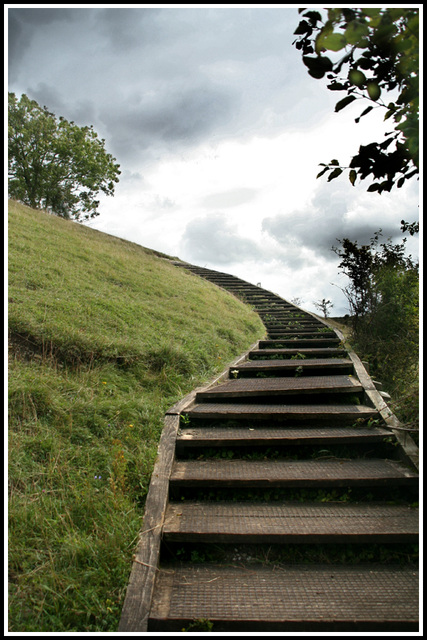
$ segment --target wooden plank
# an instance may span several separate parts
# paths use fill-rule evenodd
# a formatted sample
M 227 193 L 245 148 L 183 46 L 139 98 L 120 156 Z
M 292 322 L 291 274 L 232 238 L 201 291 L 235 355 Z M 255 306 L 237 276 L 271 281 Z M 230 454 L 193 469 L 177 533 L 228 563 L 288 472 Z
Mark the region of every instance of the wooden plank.
M 350 376 L 337 375 L 333 376 L 324 376 L 264 378 L 244 378 L 229 381 L 196 394 L 196 402 L 222 398 L 240 398 L 260 396 L 264 397 L 269 396 L 297 395 L 302 397 L 306 394 L 351 393 L 361 393 L 363 389 L 358 380 Z
M 345 421 L 349 422 L 378 417 L 378 410 L 364 405 L 305 405 L 263 404 L 217 403 L 208 402 L 195 405 L 185 413 L 192 418 L 246 419 L 256 420 L 260 419 L 311 420 Z
M 263 360 L 261 359 L 246 361 L 239 365 L 234 367 L 230 367 L 230 378 L 233 371 L 237 371 L 245 375 L 245 373 L 254 375 L 260 372 L 264 373 L 287 372 L 293 374 L 298 369 L 302 368 L 302 374 L 305 375 L 309 372 L 314 372 L 325 371 L 326 374 L 331 370 L 343 373 L 352 374 L 354 370 L 353 365 L 351 360 L 342 358 L 312 358 L 303 360 L 296 358 L 294 359 L 269 359 Z
M 185 460 L 175 461 L 171 475 L 170 484 L 175 487 L 232 487 L 237 488 L 262 487 L 323 487 L 404 485 L 417 486 L 419 475 L 395 461 L 380 459 L 335 459 L 333 460 L 290 460 L 282 461 L 210 460 Z
M 314 330 L 310 327 L 298 328 L 297 330 L 289 329 L 276 325 L 274 325 L 280 329 L 283 335 L 290 339 L 293 338 L 302 338 L 306 339 L 313 338 L 336 338 L 336 334 L 332 332 L 326 332 L 322 331 Z M 264 324 L 268 330 L 272 330 L 272 326 L 264 323 Z
M 156 576 L 158 570 L 161 535 L 168 497 L 169 479 L 174 458 L 176 436 L 179 426 L 179 416 L 165 416 L 164 425 L 159 444 L 158 455 L 154 468 L 146 501 L 144 518 L 142 528 L 139 535 L 139 540 L 133 563 L 118 630 L 127 632 L 134 631 L 142 632 L 147 630 L 147 623 Z
M 259 349 L 270 348 L 279 348 L 279 344 L 284 346 L 281 348 L 290 348 L 303 347 L 307 348 L 314 347 L 332 347 L 339 345 L 340 341 L 338 338 L 334 339 L 328 339 L 316 338 L 310 339 L 298 338 L 289 340 L 285 337 L 282 339 L 273 339 L 261 340 L 259 344 Z
M 166 566 L 164 573 L 159 574 L 156 589 L 157 596 L 150 614 L 149 631 L 179 631 L 193 620 L 204 619 L 212 621 L 215 631 L 275 632 L 340 631 L 366 632 L 383 631 L 414 631 L 418 629 L 418 571 L 413 567 L 388 566 L 375 564 L 350 566 L 328 565 L 282 565 L 271 567 L 256 565 L 241 567 L 196 564 L 182 567 L 175 565 Z
M 185 501 L 180 503 L 169 503 L 166 514 L 163 531 L 163 537 L 166 542 L 222 543 L 249 544 L 266 544 L 361 543 L 416 543 L 418 539 L 419 519 L 418 509 L 403 505 L 366 504 L 333 504 L 310 502 L 301 503 L 283 502 L 266 503 Z
M 261 348 L 248 352 L 249 359 L 276 356 L 281 356 L 285 359 L 291 356 L 300 354 L 304 355 L 308 358 L 318 356 L 325 358 L 340 356 L 345 356 L 348 352 L 342 348 L 296 348 Z M 305 359 L 301 358 L 300 362 L 302 365 Z
M 382 443 L 385 437 L 391 437 L 391 431 L 378 427 L 367 428 L 361 427 L 338 427 L 329 425 L 323 428 L 280 428 L 253 426 L 242 427 L 234 426 L 230 428 L 218 426 L 210 427 L 187 427 L 179 429 L 176 444 L 179 451 L 189 447 L 213 447 L 221 446 L 228 447 L 233 446 L 246 447 L 296 445 L 317 445 L 326 447 L 332 444 Z

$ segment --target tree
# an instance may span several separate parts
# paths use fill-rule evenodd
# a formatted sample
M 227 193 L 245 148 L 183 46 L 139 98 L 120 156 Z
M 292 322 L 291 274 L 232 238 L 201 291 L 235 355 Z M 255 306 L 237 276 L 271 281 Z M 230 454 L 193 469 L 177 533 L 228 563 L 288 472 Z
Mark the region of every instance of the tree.
M 370 363 L 371 373 L 385 384 L 387 389 L 394 397 L 402 419 L 416 422 L 418 413 L 418 361 L 419 339 L 419 266 L 411 257 L 405 255 L 405 237 L 401 243 L 393 245 L 390 238 L 386 242 L 380 243 L 381 230 L 372 238 L 369 245 L 358 246 L 357 242 L 352 242 L 348 239 L 339 240 L 343 249 L 332 248 L 342 260 L 338 268 L 349 277 L 350 284 L 344 291 L 349 301 L 353 324 L 352 343 L 360 355 Z
M 349 279 L 350 283 L 343 291 L 347 298 L 355 329 L 362 317 L 371 321 L 373 315 L 377 312 L 379 307 L 384 301 L 383 293 L 379 284 L 384 279 L 384 274 L 392 272 L 396 274 L 409 273 L 418 280 L 418 264 L 413 261 L 412 256 L 405 256 L 405 250 L 406 238 L 399 244 L 392 245 L 390 237 L 386 242 L 380 243 L 381 230 L 378 230 L 370 241 L 369 245 L 358 246 L 357 241 L 352 241 L 347 238 L 338 241 L 342 244 L 342 249 L 333 246 L 332 250 L 342 259 L 338 267 Z
M 96 197 L 100 191 L 107 195 L 113 195 L 120 171 L 113 157 L 104 150 L 105 139 L 100 140 L 92 126 L 80 127 L 60 116 L 59 119 L 45 107 L 41 108 L 36 101 L 29 99 L 24 93 L 19 101 L 14 93 L 9 93 L 8 124 L 8 156 L 9 196 L 34 208 L 43 208 L 61 217 L 74 219 L 78 221 L 87 220 L 100 214 L 97 210 L 99 203 Z
M 313 303 L 316 308 L 320 310 L 323 314 L 326 319 L 329 315 L 329 310 L 334 306 L 332 302 L 323 298 L 321 301 Z
M 328 182 L 336 178 L 348 168 L 350 181 L 353 187 L 357 179 L 374 178 L 367 191 L 390 191 L 395 185 L 399 188 L 409 179 L 419 173 L 419 13 L 417 8 L 367 8 L 327 8 L 327 20 L 318 11 L 299 9 L 303 17 L 294 33 L 298 37 L 293 43 L 302 53 L 302 59 L 312 77 L 316 79 L 326 78 L 331 81 L 326 87 L 332 91 L 344 91 L 347 95 L 336 103 L 335 112 L 339 112 L 356 100 L 366 100 L 370 103 L 361 113 L 356 122 L 376 108 L 385 109 L 384 120 L 392 119 L 395 124 L 393 131 L 386 133 L 383 141 L 362 146 L 346 168 L 335 158 L 327 164 L 321 163 L 323 167 L 317 177 L 328 173 Z M 325 55 L 326 51 L 343 53 L 335 63 Z M 388 98 L 384 101 L 384 92 L 392 92 Z

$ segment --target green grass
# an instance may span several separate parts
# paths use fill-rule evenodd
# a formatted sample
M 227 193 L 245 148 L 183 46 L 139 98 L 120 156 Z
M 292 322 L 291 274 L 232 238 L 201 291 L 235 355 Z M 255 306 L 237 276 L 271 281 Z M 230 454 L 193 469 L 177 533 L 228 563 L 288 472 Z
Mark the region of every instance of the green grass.
M 115 632 L 119 621 L 165 411 L 192 389 L 206 382 L 265 333 L 260 319 L 249 307 L 213 285 L 169 264 L 160 253 L 9 201 L 9 389 L 9 632 Z

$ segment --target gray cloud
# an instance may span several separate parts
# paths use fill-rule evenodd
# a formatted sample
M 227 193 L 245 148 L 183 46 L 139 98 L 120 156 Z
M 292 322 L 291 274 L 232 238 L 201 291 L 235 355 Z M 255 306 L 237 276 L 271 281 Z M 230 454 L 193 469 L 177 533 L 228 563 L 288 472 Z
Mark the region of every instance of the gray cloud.
M 288 112 L 306 93 L 303 73 L 289 58 L 301 65 L 300 55 L 291 45 L 293 31 L 298 20 L 297 9 L 277 8 L 127 8 L 9 9 L 10 35 L 10 60 L 12 91 L 26 93 L 52 110 L 61 109 L 61 115 L 74 121 L 93 124 L 121 164 L 141 159 L 141 151 L 150 161 L 159 156 L 166 145 L 174 148 L 196 144 L 205 137 L 215 134 L 216 138 L 246 135 L 249 130 L 268 136 L 293 124 Z M 303 119 L 305 110 L 301 107 L 293 118 Z M 33 66 L 39 60 L 38 70 Z M 292 91 L 284 89 L 291 85 Z
M 200 264 L 213 263 L 220 265 L 226 265 L 259 259 L 262 255 L 257 244 L 250 239 L 241 237 L 236 229 L 231 225 L 224 214 L 219 213 L 201 218 L 197 218 L 188 224 L 182 239 L 183 252 L 188 258 Z
M 210 134 L 217 124 L 227 117 L 232 106 L 229 96 L 208 86 L 185 89 L 178 93 L 162 94 L 146 98 L 135 99 L 134 104 L 124 103 L 101 109 L 99 117 L 106 129 L 114 154 L 134 160 L 144 161 L 144 152 L 150 147 L 165 147 L 170 150 L 178 145 L 186 146 L 196 143 L 204 137 Z
M 13 80 L 19 75 L 21 62 L 25 57 L 26 53 L 31 47 L 32 37 L 35 31 L 40 29 L 55 22 L 68 21 L 72 19 L 74 10 L 66 8 L 59 9 L 43 8 L 8 8 L 8 53 L 9 79 Z
M 332 260 L 336 259 L 331 249 L 340 245 L 338 241 L 348 237 L 360 245 L 369 243 L 375 232 L 381 228 L 383 239 L 400 236 L 400 217 L 390 218 L 390 204 L 384 209 L 385 195 L 381 199 L 375 194 L 364 193 L 362 188 L 350 189 L 347 184 L 335 185 L 329 183 L 322 185 L 307 208 L 266 218 L 262 222 L 262 229 L 284 247 L 305 247 L 314 251 L 317 256 Z
M 104 8 L 99 11 L 98 18 L 98 31 L 101 36 L 105 36 L 108 40 L 108 43 L 116 53 L 122 54 L 138 47 L 144 46 L 157 40 L 159 35 L 159 29 L 158 20 L 161 16 L 161 10 L 154 8 L 139 8 L 133 9 L 125 8 Z

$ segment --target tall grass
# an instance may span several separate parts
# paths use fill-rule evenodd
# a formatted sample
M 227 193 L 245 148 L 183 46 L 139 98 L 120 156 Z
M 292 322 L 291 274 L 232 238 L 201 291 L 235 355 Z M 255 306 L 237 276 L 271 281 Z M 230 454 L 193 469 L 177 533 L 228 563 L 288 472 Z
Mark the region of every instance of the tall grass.
M 135 244 L 29 208 L 12 201 L 9 205 L 9 451 L 9 630 L 13 632 L 95 632 L 116 631 L 124 597 L 165 411 L 178 399 L 213 376 L 265 332 L 259 317 L 248 307 L 211 284 L 172 266 L 159 254 Z

